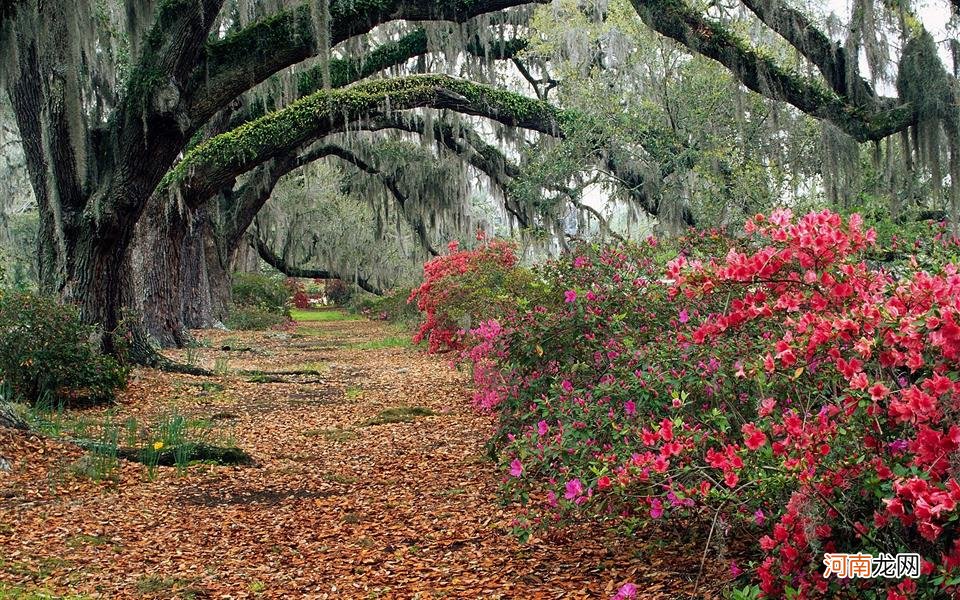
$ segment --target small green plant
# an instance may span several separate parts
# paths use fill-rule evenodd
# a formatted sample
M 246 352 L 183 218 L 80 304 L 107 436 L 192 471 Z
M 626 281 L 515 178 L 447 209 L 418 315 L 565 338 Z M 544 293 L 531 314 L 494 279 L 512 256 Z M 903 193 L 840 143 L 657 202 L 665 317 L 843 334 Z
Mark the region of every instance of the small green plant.
M 213 370 L 215 374 L 221 376 L 225 376 L 229 374 L 230 370 L 229 363 L 229 359 L 226 357 L 217 357 L 215 361 Z
M 200 352 L 198 347 L 194 345 L 188 345 L 185 350 L 184 359 L 185 363 L 189 366 L 193 367 L 198 365 Z

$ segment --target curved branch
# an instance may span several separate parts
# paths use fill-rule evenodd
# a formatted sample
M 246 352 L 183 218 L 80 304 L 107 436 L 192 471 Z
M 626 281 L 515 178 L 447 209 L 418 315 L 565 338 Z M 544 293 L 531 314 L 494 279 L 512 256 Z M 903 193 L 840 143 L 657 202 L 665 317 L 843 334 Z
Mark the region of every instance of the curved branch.
M 724 29 L 689 7 L 681 0 L 631 0 L 636 12 L 646 24 L 661 34 L 677 41 L 691 50 L 722 64 L 746 87 L 769 98 L 786 101 L 807 114 L 830 122 L 860 142 L 882 139 L 911 125 L 915 120 L 915 112 L 909 104 L 883 107 L 875 111 L 846 101 L 834 91 L 826 88 L 819 83 L 785 69 Z
M 444 108 L 471 115 L 487 117 L 509 125 L 533 130 L 550 135 L 559 135 L 568 114 L 548 104 L 495 88 L 442 75 L 423 75 L 365 82 L 339 90 L 321 91 L 232 131 L 213 137 L 191 150 L 175 168 L 169 172 L 160 186 L 160 190 L 178 188 L 196 197 L 207 198 L 239 175 L 267 160 L 283 155 L 361 119 L 379 116 L 393 111 L 423 107 Z
M 872 107 L 876 106 L 878 98 L 873 88 L 861 77 L 856 73 L 857 64 L 848 65 L 848 57 L 845 48 L 838 42 L 832 41 L 821 31 L 801 12 L 786 5 L 785 0 L 742 0 L 743 4 L 771 29 L 777 33 L 818 68 L 833 91 L 840 95 L 849 97 L 856 103 L 865 103 Z M 848 73 L 848 67 L 852 67 L 852 72 Z M 848 81 L 849 76 L 853 77 L 853 81 Z
M 194 119 L 204 121 L 226 102 L 281 70 L 317 54 L 317 40 L 309 2 L 298 7 L 279 13 L 209 45 L 205 58 L 194 72 L 192 89 L 200 90 L 192 102 Z M 367 33 L 379 25 L 395 20 L 464 22 L 480 15 L 532 3 L 547 3 L 551 0 L 461 0 L 454 2 L 443 0 L 379 0 L 375 2 L 358 2 L 354 0 L 332 0 L 330 4 L 329 41 L 332 47 L 352 37 Z
M 315 151 L 325 155 L 334 156 L 353 165 L 362 171 L 378 178 L 392 195 L 402 209 L 406 209 L 408 202 L 407 196 L 400 190 L 396 179 L 383 173 L 351 151 L 340 146 L 331 144 L 319 147 Z M 408 217 L 408 222 L 417 234 L 425 250 L 433 256 L 438 256 L 439 252 L 430 243 L 425 224 L 420 220 L 413 221 Z
M 265 262 L 278 271 L 289 277 L 317 279 L 339 279 L 348 281 L 352 280 L 334 271 L 328 270 L 301 268 L 290 265 L 281 257 L 272 251 L 264 240 L 256 235 L 255 243 L 258 253 Z M 362 289 L 372 294 L 382 296 L 384 291 L 369 282 L 363 277 L 357 276 L 355 283 Z
M 403 64 L 414 58 L 427 54 L 429 50 L 427 34 L 424 29 L 417 29 L 403 36 L 397 40 L 384 43 L 365 56 L 358 58 L 339 58 L 330 60 L 328 66 L 330 88 L 340 88 L 367 78 L 375 74 Z M 511 40 L 495 41 L 485 47 L 478 39 L 465 46 L 467 51 L 477 56 L 499 60 L 513 58 L 528 46 L 528 40 L 521 38 Z M 297 99 L 301 98 L 323 89 L 325 73 L 322 65 L 317 65 L 299 74 L 297 78 Z M 232 121 L 232 127 L 236 127 L 244 123 L 255 119 L 281 107 L 265 103 L 259 103 L 250 107 Z

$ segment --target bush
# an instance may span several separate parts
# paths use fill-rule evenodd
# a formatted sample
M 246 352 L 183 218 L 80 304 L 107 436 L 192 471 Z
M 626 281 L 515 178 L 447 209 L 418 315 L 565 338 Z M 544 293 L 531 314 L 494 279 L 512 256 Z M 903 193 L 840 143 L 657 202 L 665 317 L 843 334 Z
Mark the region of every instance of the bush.
M 238 330 L 263 330 L 277 327 L 289 321 L 287 316 L 268 311 L 258 307 L 244 306 L 238 306 L 234 305 L 231 309 L 225 324 L 229 329 Z
M 99 354 L 90 342 L 93 332 L 92 328 L 82 323 L 74 307 L 62 305 L 55 300 L 30 293 L 0 294 L 0 379 L 17 400 L 31 405 L 42 401 L 68 404 L 108 402 L 113 400 L 117 391 L 125 387 L 127 370 L 110 357 Z
M 249 273 L 235 273 L 233 282 L 232 299 L 234 305 L 247 308 L 256 308 L 262 311 L 278 315 L 289 315 L 295 290 L 281 277 Z
M 538 283 L 529 270 L 517 266 L 515 246 L 509 242 L 494 240 L 471 250 L 460 250 L 456 242 L 450 243 L 449 254 L 433 258 L 424 265 L 425 281 L 412 292 L 409 298 L 426 317 L 413 338 L 416 343 L 427 340 L 431 352 L 454 350 L 464 347 L 464 337 L 475 324 L 496 316 L 512 314 L 525 306 L 538 294 Z
M 724 535 L 753 541 L 754 566 L 745 565 L 741 583 L 757 582 L 765 597 L 936 598 L 954 595 L 960 582 L 960 486 L 957 466 L 960 462 L 960 272 L 949 263 L 927 273 L 915 267 L 896 279 L 863 260 L 874 251 L 875 237 L 855 214 L 846 220 L 826 211 L 798 218 L 781 211 L 749 220 L 744 238 L 729 239 L 712 232 L 674 242 L 599 248 L 583 246 L 570 256 L 535 270 L 549 297 L 480 323 L 455 339 L 464 344 L 462 356 L 474 364 L 477 405 L 499 414 L 499 430 L 493 441 L 504 471 L 504 492 L 526 506 L 527 515 L 516 523 L 518 531 L 587 518 L 617 522 L 628 528 L 663 519 L 715 519 Z M 922 557 L 922 576 L 908 580 L 824 578 L 821 560 L 827 552 L 916 553 Z M 460 298 L 440 295 L 428 316 L 454 314 Z
M 420 314 L 414 303 L 407 302 L 412 292 L 411 288 L 399 288 L 385 292 L 383 296 L 377 296 L 370 294 L 355 294 L 351 302 L 352 310 L 371 319 L 375 319 L 412 327 L 419 323 Z
M 329 301 L 338 306 L 344 306 L 348 304 L 353 295 L 353 287 L 342 280 L 337 279 L 327 280 L 325 284 L 325 294 Z
M 232 293 L 233 301 L 225 324 L 229 329 L 244 330 L 257 330 L 268 329 L 284 323 L 289 319 L 290 310 L 299 291 L 297 280 L 273 276 L 248 273 L 235 273 Z

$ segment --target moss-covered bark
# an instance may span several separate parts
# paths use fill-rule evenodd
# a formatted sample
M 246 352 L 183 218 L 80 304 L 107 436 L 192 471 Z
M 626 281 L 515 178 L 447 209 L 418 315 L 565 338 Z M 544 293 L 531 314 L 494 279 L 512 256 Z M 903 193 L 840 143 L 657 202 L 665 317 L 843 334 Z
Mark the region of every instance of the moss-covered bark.
M 209 44 L 203 61 L 193 74 L 191 88 L 198 91 L 191 99 L 191 115 L 195 121 L 204 122 L 223 105 L 244 91 L 284 68 L 318 54 L 318 43 L 309 3 L 304 3 L 300 7 L 281 12 L 219 41 Z M 332 0 L 329 9 L 329 34 L 326 41 L 332 46 L 352 37 L 367 33 L 380 24 L 395 20 L 464 22 L 477 16 L 531 3 L 547 3 L 551 0 L 428 0 L 424 1 L 402 0 Z
M 654 30 L 723 65 L 748 88 L 767 97 L 788 102 L 809 115 L 829 121 L 858 141 L 866 141 L 882 139 L 909 126 L 916 116 L 909 105 L 903 104 L 892 106 L 882 105 L 877 108 L 855 104 L 823 84 L 785 68 L 715 22 L 708 19 L 681 0 L 631 0 L 638 16 Z M 791 32 L 789 27 L 781 27 L 786 34 L 796 37 L 800 32 Z
M 205 199 L 241 174 L 258 164 L 277 156 L 281 156 L 359 120 L 395 111 L 421 107 L 444 108 L 467 114 L 486 117 L 502 123 L 558 136 L 569 115 L 548 104 L 489 86 L 477 84 L 443 75 L 423 75 L 365 82 L 346 89 L 319 91 L 279 111 L 272 113 L 227 133 L 214 137 L 193 149 L 164 180 L 160 189 L 174 190 L 177 186 L 193 197 Z

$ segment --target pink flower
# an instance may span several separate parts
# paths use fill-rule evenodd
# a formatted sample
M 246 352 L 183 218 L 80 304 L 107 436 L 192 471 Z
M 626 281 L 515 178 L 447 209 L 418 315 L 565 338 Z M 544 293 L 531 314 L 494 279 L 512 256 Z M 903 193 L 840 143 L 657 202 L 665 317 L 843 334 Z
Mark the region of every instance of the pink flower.
M 515 459 L 511 462 L 510 469 L 510 475 L 514 477 L 520 477 L 523 472 L 523 468 L 522 464 L 519 459 Z
M 574 500 L 583 494 L 583 489 L 582 484 L 579 479 L 574 479 L 565 483 L 565 493 L 564 497 L 569 500 Z
M 731 575 L 734 577 L 738 577 L 744 571 L 739 567 L 735 561 L 731 561 L 730 567 Z
M 754 514 L 754 520 L 757 525 L 763 525 L 766 519 L 765 515 L 761 509 L 758 509 Z
M 660 499 L 655 498 L 651 501 L 650 516 L 654 519 L 658 519 L 662 517 L 663 513 L 663 505 Z
M 561 387 L 564 392 L 569 393 L 573 391 L 573 387 L 572 383 L 568 380 L 563 380 L 561 383 Z
M 634 401 L 630 400 L 625 402 L 624 407 L 625 413 L 630 416 L 634 415 L 636 412 L 636 406 Z
M 679 316 L 679 322 L 683 324 L 687 323 L 689 320 L 689 315 L 688 310 L 684 309 L 680 311 Z
M 537 425 L 537 431 L 539 436 L 544 436 L 548 433 L 549 429 L 548 425 L 545 420 L 540 420 Z
M 637 593 L 637 586 L 631 583 L 626 583 L 620 587 L 615 595 L 611 597 L 611 600 L 626 600 L 630 599 L 635 598 Z
M 566 290 L 565 293 L 565 303 L 572 303 L 576 301 L 577 297 L 577 292 L 573 290 Z

